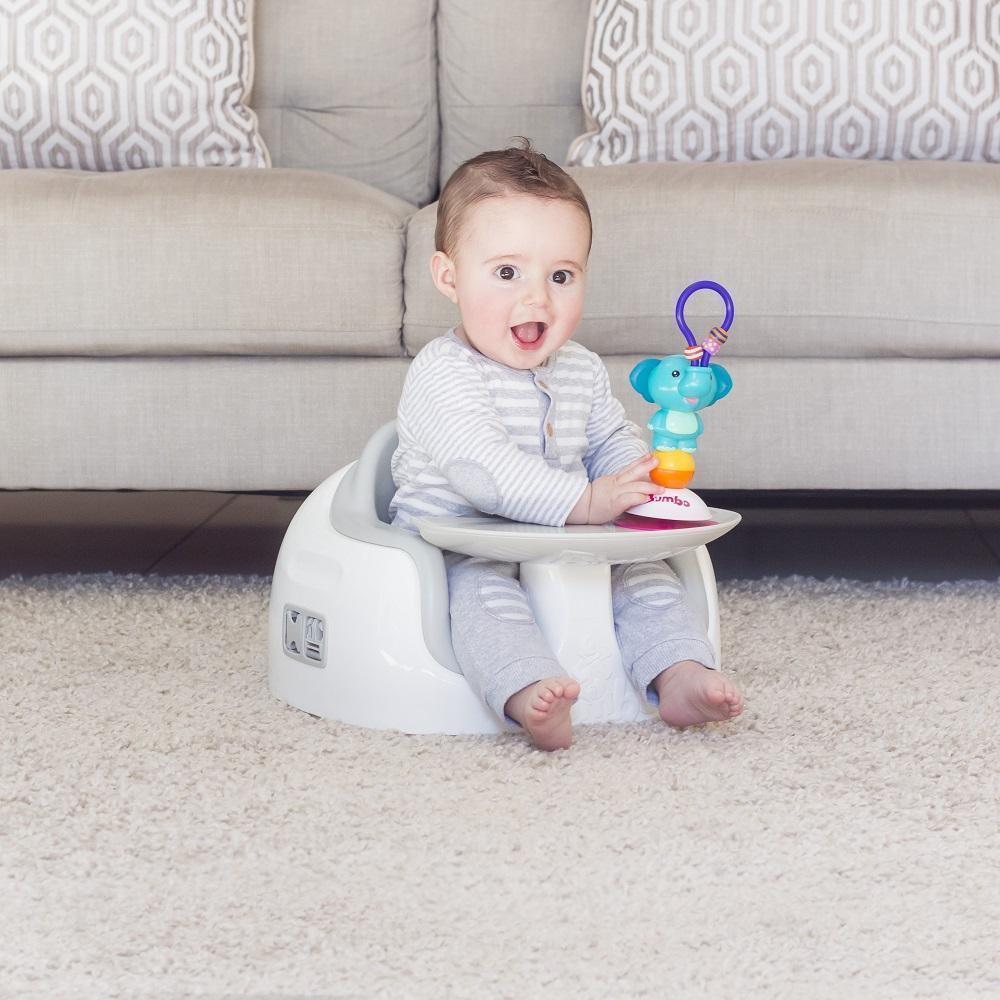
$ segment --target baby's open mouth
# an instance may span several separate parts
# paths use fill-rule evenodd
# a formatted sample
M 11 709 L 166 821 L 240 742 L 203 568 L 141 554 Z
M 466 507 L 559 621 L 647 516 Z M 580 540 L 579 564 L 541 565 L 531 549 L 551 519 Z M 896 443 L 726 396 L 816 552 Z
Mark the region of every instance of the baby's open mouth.
M 530 322 L 516 325 L 510 329 L 516 344 L 523 349 L 533 349 L 537 347 L 547 327 L 545 323 L 539 322 Z

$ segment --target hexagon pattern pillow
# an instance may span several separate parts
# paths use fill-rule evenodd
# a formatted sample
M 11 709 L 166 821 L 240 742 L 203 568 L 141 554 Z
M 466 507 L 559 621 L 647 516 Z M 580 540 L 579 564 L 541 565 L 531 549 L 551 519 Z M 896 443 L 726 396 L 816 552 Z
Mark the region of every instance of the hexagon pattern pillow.
M 570 165 L 607 165 L 647 161 L 720 161 L 813 157 L 1000 161 L 1000 0 L 709 0 L 592 0 L 582 88 L 588 131 L 572 142 L 567 158 Z
M 267 167 L 270 159 L 258 129 L 256 116 L 246 103 L 253 79 L 252 0 L 0 0 L 0 166 L 7 168 L 47 167 L 102 171 L 171 166 Z

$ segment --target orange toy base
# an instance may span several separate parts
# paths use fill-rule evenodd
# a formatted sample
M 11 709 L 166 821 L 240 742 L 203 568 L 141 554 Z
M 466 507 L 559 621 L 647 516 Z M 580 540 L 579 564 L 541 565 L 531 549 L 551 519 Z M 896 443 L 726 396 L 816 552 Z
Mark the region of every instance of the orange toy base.
M 682 489 L 690 482 L 694 475 L 695 465 L 693 457 L 690 453 L 677 450 L 669 451 L 655 451 L 654 455 L 658 458 L 658 466 L 651 471 L 650 478 L 653 482 L 665 487 L 675 489 Z
M 669 470 L 656 468 L 650 474 L 650 478 L 653 482 L 665 487 L 675 489 L 681 489 L 686 487 L 693 477 L 693 471 Z

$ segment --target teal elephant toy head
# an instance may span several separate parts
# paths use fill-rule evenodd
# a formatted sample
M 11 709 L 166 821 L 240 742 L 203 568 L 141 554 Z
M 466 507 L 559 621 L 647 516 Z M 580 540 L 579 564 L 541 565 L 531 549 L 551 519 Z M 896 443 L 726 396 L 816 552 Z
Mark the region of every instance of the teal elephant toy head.
M 632 386 L 647 402 L 654 403 L 664 410 L 690 413 L 706 408 L 728 394 L 732 387 L 732 377 L 720 364 L 710 364 L 704 367 L 691 365 L 684 355 L 678 354 L 659 359 L 647 358 L 634 367 L 629 376 Z

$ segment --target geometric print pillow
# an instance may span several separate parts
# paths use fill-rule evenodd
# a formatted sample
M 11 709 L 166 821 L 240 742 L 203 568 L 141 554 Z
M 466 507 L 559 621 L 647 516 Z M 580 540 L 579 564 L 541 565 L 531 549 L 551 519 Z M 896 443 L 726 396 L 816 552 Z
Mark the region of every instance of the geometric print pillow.
M 581 91 L 589 129 L 570 144 L 568 165 L 585 166 L 657 161 L 733 161 L 803 157 L 1000 161 L 1000 0 L 752 0 L 592 0 Z
M 245 104 L 253 81 L 253 0 L 0 0 L 0 168 L 50 167 L 102 171 L 174 166 L 268 167 L 271 163 L 253 111 Z

